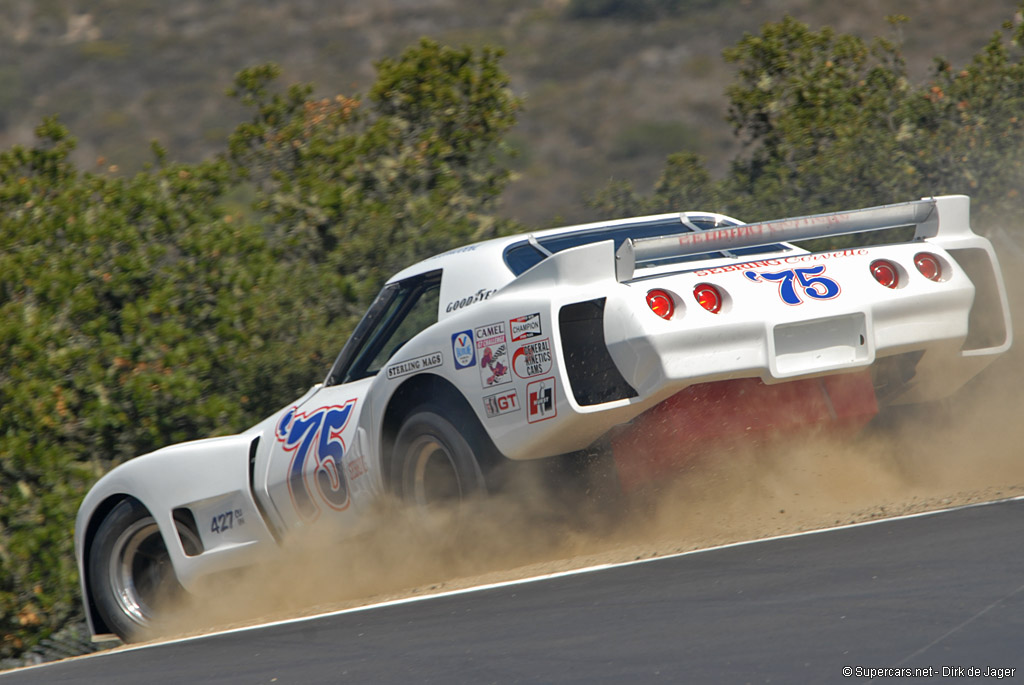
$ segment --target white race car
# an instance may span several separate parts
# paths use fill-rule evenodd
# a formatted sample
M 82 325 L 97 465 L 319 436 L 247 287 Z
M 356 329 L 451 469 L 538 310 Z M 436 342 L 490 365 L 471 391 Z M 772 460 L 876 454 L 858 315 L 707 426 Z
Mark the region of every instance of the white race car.
M 708 212 L 674 213 L 560 228 L 469 245 L 415 264 L 388 280 L 324 379 L 299 399 L 241 434 L 171 446 L 126 462 L 103 477 L 85 497 L 76 520 L 75 545 L 86 611 L 93 634 L 135 639 L 159 617 L 157 599 L 168 586 L 198 593 L 201 578 L 268 558 L 290 532 L 317 522 L 354 535 L 374 501 L 387 493 L 415 508 L 459 500 L 488 491 L 490 474 L 508 460 L 530 460 L 600 449 L 611 455 L 622 487 L 633 488 L 657 476 L 674 460 L 722 437 L 824 423 L 859 427 L 884 405 L 928 401 L 948 396 L 1012 344 L 1008 304 L 995 253 L 989 241 L 971 232 L 967 196 L 945 196 L 888 206 L 751 224 Z M 796 247 L 793 240 L 915 225 L 911 241 L 815 253 Z

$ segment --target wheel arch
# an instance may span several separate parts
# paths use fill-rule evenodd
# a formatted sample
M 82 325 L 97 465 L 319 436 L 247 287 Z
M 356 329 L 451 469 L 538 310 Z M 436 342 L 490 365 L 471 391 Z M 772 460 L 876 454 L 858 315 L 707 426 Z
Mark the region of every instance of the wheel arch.
M 437 375 L 426 373 L 413 376 L 401 384 L 391 396 L 381 422 L 380 449 L 383 482 L 387 490 L 392 491 L 391 475 L 392 455 L 396 438 L 404 420 L 418 407 L 428 403 L 443 409 L 447 412 L 447 418 L 458 427 L 473 447 L 479 465 L 485 476 L 506 458 L 497 448 L 466 398 L 450 381 Z
M 93 635 L 114 634 L 112 629 L 106 623 L 98 611 L 92 594 L 89 574 L 91 555 L 96 532 L 101 524 L 115 507 L 127 500 L 133 500 L 149 511 L 148 507 L 137 498 L 125 493 L 116 493 L 108 496 L 93 508 L 83 532 L 81 543 L 82 547 L 81 558 L 79 570 L 81 575 L 81 588 L 84 598 L 84 603 L 87 613 L 87 618 Z

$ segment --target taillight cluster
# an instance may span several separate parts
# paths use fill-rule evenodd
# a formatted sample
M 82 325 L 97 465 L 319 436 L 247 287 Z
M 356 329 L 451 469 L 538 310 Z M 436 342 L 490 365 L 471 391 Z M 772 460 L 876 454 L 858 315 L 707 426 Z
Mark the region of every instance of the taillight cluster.
M 647 293 L 646 301 L 651 310 L 660 317 L 667 320 L 671 319 L 675 312 L 675 299 L 670 292 L 660 289 L 653 289 Z M 712 313 L 717 313 L 721 311 L 724 299 L 719 289 L 711 284 L 701 283 L 694 287 L 693 294 L 698 304 L 706 310 Z
M 898 288 L 905 273 L 898 265 L 887 259 L 878 259 L 871 262 L 869 271 L 876 281 L 887 288 L 893 289 Z M 717 314 L 722 310 L 724 299 L 722 292 L 714 285 L 707 283 L 700 283 L 693 288 L 693 296 L 697 303 L 708 312 Z M 666 320 L 672 319 L 676 306 L 676 298 L 671 292 L 661 289 L 652 289 L 647 294 L 646 300 L 649 307 L 655 314 Z M 926 252 L 916 254 L 913 261 L 916 268 L 925 278 L 937 282 L 942 280 L 944 275 L 942 263 L 936 255 Z
M 899 267 L 889 260 L 881 259 L 871 262 L 870 269 L 871 273 L 877 282 L 888 288 L 896 288 L 900 285 L 901 271 Z M 943 272 L 942 263 L 936 255 L 924 251 L 914 256 L 914 264 L 918 272 L 930 280 L 938 282 L 943 279 Z

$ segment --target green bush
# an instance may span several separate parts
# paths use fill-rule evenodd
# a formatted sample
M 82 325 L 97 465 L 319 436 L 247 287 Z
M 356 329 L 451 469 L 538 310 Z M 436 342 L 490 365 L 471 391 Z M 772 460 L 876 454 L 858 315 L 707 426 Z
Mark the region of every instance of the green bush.
M 924 84 L 910 84 L 899 44 L 882 38 L 870 42 L 826 28 L 816 31 L 788 16 L 780 22 L 766 24 L 759 35 L 747 35 L 724 55 L 737 69 L 737 77 L 727 90 L 730 100 L 728 119 L 746 147 L 723 178 L 711 183 L 701 161 L 692 155 L 670 157 L 661 181 L 650 196 L 638 195 L 629 185 L 614 184 L 597 193 L 590 202 L 607 216 L 634 211 L 715 210 L 752 220 L 845 209 L 949 193 L 972 195 L 972 209 L 980 226 L 1005 216 L 1018 205 L 1024 174 L 1024 67 L 1020 44 L 1024 36 L 1024 25 L 1006 25 L 968 65 L 958 69 L 938 58 L 932 75 Z M 890 17 L 894 25 L 906 18 Z

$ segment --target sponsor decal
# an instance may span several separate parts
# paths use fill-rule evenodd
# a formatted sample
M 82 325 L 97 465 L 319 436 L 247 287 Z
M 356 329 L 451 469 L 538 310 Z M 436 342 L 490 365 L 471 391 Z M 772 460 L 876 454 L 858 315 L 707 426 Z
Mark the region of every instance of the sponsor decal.
M 431 257 L 426 260 L 427 261 L 433 260 L 446 257 L 453 255 L 475 251 L 479 245 L 474 244 L 453 249 L 448 251 Z
M 475 337 L 482 384 L 485 388 L 512 382 L 508 357 L 508 348 L 504 322 L 497 322 L 492 324 L 475 328 L 473 332 Z
M 795 306 L 804 303 L 801 295 L 818 300 L 831 300 L 838 296 L 841 291 L 839 284 L 834 280 L 823 275 L 826 269 L 825 264 L 812 267 L 791 269 L 775 272 L 757 272 L 750 270 L 745 271 L 743 275 L 749 280 L 756 283 L 765 282 L 777 283 L 779 296 L 786 305 Z
M 388 379 L 396 378 L 417 372 L 441 366 L 443 362 L 442 352 L 434 352 L 412 359 L 396 363 L 388 367 L 386 371 Z
M 276 438 L 285 452 L 292 452 L 287 484 L 296 511 L 304 520 L 315 520 L 319 515 L 322 504 L 338 512 L 347 509 L 350 503 L 348 486 L 343 464 L 346 448 L 342 436 L 356 403 L 354 398 L 342 404 L 317 408 L 307 413 L 297 411 L 294 407 L 284 414 L 276 427 Z
M 528 315 L 514 318 L 509 321 L 511 341 L 515 342 L 542 335 L 541 321 L 539 312 Z
M 552 366 L 552 357 L 550 339 L 545 338 L 540 340 L 524 344 L 514 352 L 512 360 L 512 367 L 515 374 L 521 378 L 529 378 L 549 373 Z
M 772 267 L 830 260 L 848 257 L 862 256 L 868 254 L 868 249 L 848 249 L 830 252 L 795 255 L 781 258 L 774 258 L 740 264 L 733 264 L 707 269 L 701 269 L 694 272 L 698 276 L 716 275 L 736 271 L 744 271 L 764 267 Z
M 554 418 L 557 414 L 555 384 L 554 376 L 527 384 L 527 422 L 532 423 Z
M 514 389 L 483 397 L 483 401 L 486 413 L 489 418 L 493 418 L 500 415 L 520 410 L 520 405 L 517 391 Z
M 446 305 L 445 311 L 450 313 L 487 299 L 497 290 L 495 289 L 481 289 L 475 293 L 471 294 L 466 297 L 450 302 Z
M 364 475 L 369 471 L 364 456 L 360 454 L 349 461 L 346 465 L 346 470 L 348 474 L 349 480 L 353 481 Z
M 452 346 L 455 369 L 458 370 L 475 366 L 476 362 L 473 333 L 470 329 L 456 333 L 452 335 Z

